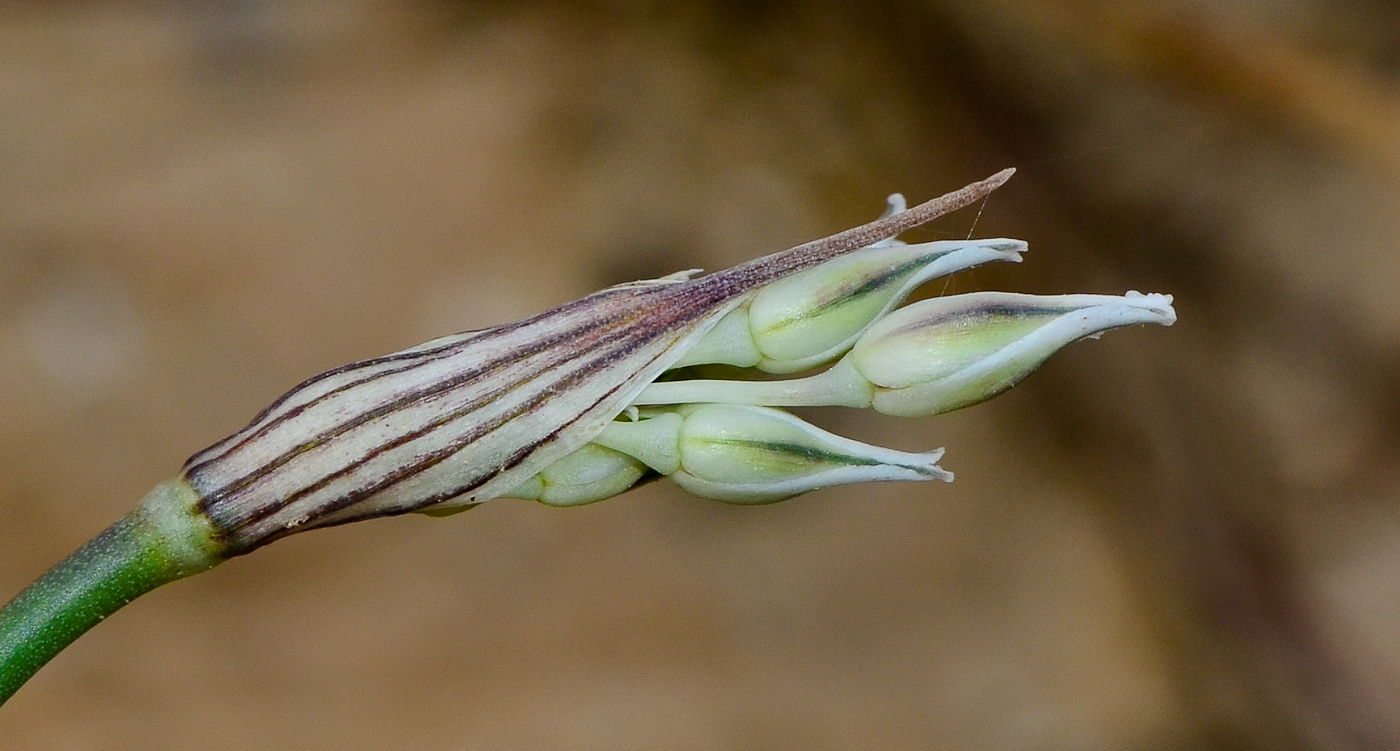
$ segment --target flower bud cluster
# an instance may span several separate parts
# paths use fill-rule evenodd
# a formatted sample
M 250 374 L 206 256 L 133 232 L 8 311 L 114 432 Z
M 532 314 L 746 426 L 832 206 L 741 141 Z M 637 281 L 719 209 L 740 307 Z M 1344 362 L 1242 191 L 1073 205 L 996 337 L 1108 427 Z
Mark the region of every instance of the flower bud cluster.
M 518 322 L 441 338 L 395 353 L 342 366 L 308 379 L 279 398 L 241 430 L 190 457 L 178 477 L 156 489 L 137 510 L 66 560 L 0 612 L 0 703 L 65 644 L 135 596 L 302 530 L 412 512 L 444 516 L 504 495 L 571 507 L 616 495 L 651 477 L 665 477 L 697 496 L 740 504 L 772 503 L 823 487 L 874 481 L 952 481 L 939 464 L 943 449 L 911 454 L 835 436 L 779 408 L 822 405 L 869 408 L 895 416 L 934 415 L 980 402 L 1013 386 L 1064 345 L 1120 326 L 1175 322 L 1170 296 L 1153 294 L 1036 296 L 989 292 L 940 297 L 897 308 L 919 284 L 992 261 L 1020 262 L 1025 243 L 1009 239 L 903 244 L 897 235 L 987 196 L 1013 174 L 1008 170 L 912 208 L 893 195 L 887 213 L 873 222 L 708 275 L 684 273 L 612 287 Z M 695 365 L 743 369 L 731 380 L 697 380 Z M 779 380 L 768 377 L 821 369 L 818 373 Z
M 907 210 L 901 197 L 891 196 L 889 212 L 870 223 L 707 275 L 683 274 L 619 285 L 518 322 L 456 335 L 327 371 L 293 388 L 236 433 L 189 458 L 181 472 L 221 556 L 238 555 L 300 530 L 412 512 L 442 515 L 506 495 L 569 507 L 615 495 L 650 477 L 664 476 L 696 495 L 737 503 L 767 503 L 823 487 L 859 481 L 951 479 L 936 463 L 942 452 L 906 453 L 855 442 L 821 430 L 779 409 L 807 405 L 848 406 L 903 416 L 938 414 L 986 399 L 1018 382 L 1053 352 L 1076 339 L 1128 324 L 1174 322 L 1169 296 L 1156 295 L 1036 297 L 998 293 L 959 294 L 898 307 L 921 283 L 994 261 L 1020 262 L 1025 243 L 1007 239 L 901 243 L 897 235 L 985 198 L 1012 175 L 1010 169 Z M 699 380 L 697 368 L 715 365 L 742 369 L 730 380 Z
M 895 309 L 922 282 L 994 260 L 1020 262 L 1025 243 L 1005 239 L 908 245 L 889 239 L 764 286 L 727 314 L 675 366 L 719 364 L 785 374 L 836 362 L 815 375 L 783 380 L 710 380 L 679 377 L 650 384 L 633 401 L 632 419 L 612 421 L 591 443 L 506 494 L 554 505 L 576 505 L 614 496 L 648 474 L 663 475 L 694 495 L 734 503 L 770 503 L 823 487 L 869 481 L 951 479 L 937 464 L 943 450 L 913 454 L 867 445 L 829 433 L 775 407 L 844 405 L 904 417 L 936 415 L 987 400 L 1016 384 L 1066 344 L 1122 326 L 1152 323 L 1171 326 L 1175 319 L 1170 296 L 1155 294 L 1039 296 L 986 291 L 928 299 Z

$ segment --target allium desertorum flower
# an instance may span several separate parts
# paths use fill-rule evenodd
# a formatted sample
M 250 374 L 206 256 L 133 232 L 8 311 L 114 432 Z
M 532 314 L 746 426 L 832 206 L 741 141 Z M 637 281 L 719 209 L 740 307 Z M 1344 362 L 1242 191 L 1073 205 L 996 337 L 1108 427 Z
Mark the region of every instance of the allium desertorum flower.
M 0 703 L 55 654 L 110 613 L 149 590 L 302 530 L 412 512 L 444 516 L 497 497 L 525 498 L 563 507 L 589 503 L 622 493 L 647 477 L 665 476 L 695 495 L 735 503 L 769 503 L 828 486 L 871 481 L 952 479 L 937 463 L 943 452 L 909 453 L 867 445 L 822 431 L 778 407 L 826 405 L 866 408 L 898 416 L 932 415 L 980 402 L 1010 387 L 1067 343 L 1119 326 L 1176 320 L 1165 295 L 1039 297 L 986 292 L 937 298 L 895 309 L 916 286 L 935 278 L 993 261 L 1019 261 L 1025 243 L 1004 239 L 903 244 L 897 235 L 985 197 L 1013 174 L 1010 170 L 910 209 L 892 195 L 888 212 L 872 223 L 709 275 L 682 274 L 616 286 L 517 323 L 445 337 L 394 354 L 350 364 L 310 378 L 277 400 L 241 431 L 190 457 L 179 476 L 157 487 L 134 511 L 74 553 L 0 610 Z M 776 380 L 702 380 L 689 375 L 705 364 L 789 374 L 826 367 L 813 375 Z

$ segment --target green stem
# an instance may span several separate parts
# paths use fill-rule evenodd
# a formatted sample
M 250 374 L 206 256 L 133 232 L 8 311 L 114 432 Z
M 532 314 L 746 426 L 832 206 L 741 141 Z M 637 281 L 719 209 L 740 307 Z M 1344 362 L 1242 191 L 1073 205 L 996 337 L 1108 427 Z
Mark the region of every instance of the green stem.
M 85 632 L 129 602 L 159 586 L 212 567 L 223 559 L 213 541 L 208 521 L 198 512 L 193 489 L 178 479 L 158 486 L 137 508 L 48 571 L 0 610 L 0 705 L 46 663 Z

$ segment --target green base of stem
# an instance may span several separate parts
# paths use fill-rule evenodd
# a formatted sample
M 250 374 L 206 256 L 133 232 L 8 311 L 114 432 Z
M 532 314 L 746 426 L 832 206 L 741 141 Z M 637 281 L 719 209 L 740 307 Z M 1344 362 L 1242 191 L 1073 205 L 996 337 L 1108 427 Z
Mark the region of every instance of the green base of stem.
M 48 661 L 93 626 L 133 600 L 163 584 L 206 570 L 222 560 L 210 540 L 206 523 L 193 506 L 193 491 L 181 481 L 170 481 L 158 487 L 137 508 L 52 568 L 0 611 L 0 705 Z

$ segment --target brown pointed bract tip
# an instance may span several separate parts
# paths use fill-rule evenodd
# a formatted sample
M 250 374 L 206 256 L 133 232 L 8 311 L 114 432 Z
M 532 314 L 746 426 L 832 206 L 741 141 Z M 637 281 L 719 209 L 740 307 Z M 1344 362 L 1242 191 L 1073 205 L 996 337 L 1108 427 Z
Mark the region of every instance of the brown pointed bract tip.
M 844 254 L 893 237 L 984 199 L 1011 178 L 1016 168 L 1007 168 L 987 178 L 897 213 L 876 220 L 781 252 L 770 254 L 696 280 L 697 284 L 732 284 L 752 289 L 787 275 L 819 264 Z
M 944 215 L 965 207 L 985 198 L 1011 178 L 1015 172 L 1015 168 L 1007 168 L 991 176 L 957 190 L 915 206 L 905 211 L 880 220 L 890 222 L 896 230 L 886 236 L 892 236 L 924 224 Z M 881 223 L 877 221 L 866 227 Z

